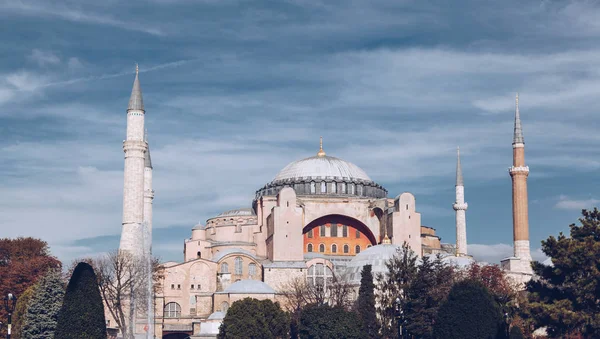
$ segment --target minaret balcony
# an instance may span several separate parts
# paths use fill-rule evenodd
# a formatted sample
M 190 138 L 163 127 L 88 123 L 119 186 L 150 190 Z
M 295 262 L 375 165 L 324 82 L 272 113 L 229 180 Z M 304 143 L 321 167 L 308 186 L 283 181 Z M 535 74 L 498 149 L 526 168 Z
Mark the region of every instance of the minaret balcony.
M 529 167 L 527 166 L 513 166 L 508 169 L 510 174 L 512 175 L 515 174 L 528 174 L 529 172 Z
M 462 210 L 467 210 L 468 208 L 468 203 L 455 203 L 454 205 L 453 203 L 453 208 L 455 211 Z

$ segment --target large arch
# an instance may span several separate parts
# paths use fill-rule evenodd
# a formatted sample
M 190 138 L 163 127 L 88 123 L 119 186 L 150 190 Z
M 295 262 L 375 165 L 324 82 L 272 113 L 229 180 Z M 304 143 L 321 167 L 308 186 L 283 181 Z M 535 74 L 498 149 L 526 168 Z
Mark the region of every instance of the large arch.
M 312 221 L 303 228 L 303 234 L 325 223 L 337 223 L 342 224 L 349 225 L 355 228 L 365 235 L 371 243 L 371 245 L 377 245 L 377 241 L 373 233 L 365 224 L 358 220 L 354 218 L 338 214 L 330 214 L 318 218 Z
M 173 332 L 171 333 L 163 334 L 163 339 L 186 339 L 190 338 L 191 334 L 192 333 L 180 332 Z

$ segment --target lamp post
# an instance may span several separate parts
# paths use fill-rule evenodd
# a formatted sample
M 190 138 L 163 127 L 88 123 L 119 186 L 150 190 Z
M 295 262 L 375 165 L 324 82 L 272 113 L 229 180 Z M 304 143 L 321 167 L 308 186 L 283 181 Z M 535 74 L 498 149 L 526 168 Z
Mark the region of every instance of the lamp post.
M 403 330 L 402 326 L 404 321 L 403 316 L 403 311 L 401 307 L 400 306 L 400 302 L 401 304 L 400 298 L 396 298 L 395 303 L 395 309 L 397 321 L 398 338 L 401 339 L 403 338 Z
M 12 313 L 16 307 L 16 303 L 17 299 L 16 298 L 12 293 L 8 293 L 8 294 L 4 299 L 4 305 L 5 309 L 8 314 L 7 330 L 7 334 L 6 338 L 9 339 L 11 338 L 11 331 Z
M 506 338 L 509 338 L 510 336 L 510 318 L 508 312 L 505 311 L 504 315 L 505 325 L 505 330 Z

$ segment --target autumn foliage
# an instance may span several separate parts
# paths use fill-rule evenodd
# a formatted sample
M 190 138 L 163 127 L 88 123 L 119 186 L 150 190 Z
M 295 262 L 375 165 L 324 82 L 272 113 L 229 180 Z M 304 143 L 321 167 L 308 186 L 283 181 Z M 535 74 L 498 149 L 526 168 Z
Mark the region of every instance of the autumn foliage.
M 18 238 L 14 239 L 4 238 L 0 239 L 0 295 L 3 299 L 9 292 L 18 297 L 32 285 L 51 268 L 61 268 L 61 262 L 56 258 L 50 255 L 49 249 L 47 243 L 38 239 L 29 237 L 27 238 Z M 0 319 L 6 319 L 7 314 L 3 306 L 0 309 Z M 6 328 L 4 325 L 0 331 L 0 335 L 6 335 Z

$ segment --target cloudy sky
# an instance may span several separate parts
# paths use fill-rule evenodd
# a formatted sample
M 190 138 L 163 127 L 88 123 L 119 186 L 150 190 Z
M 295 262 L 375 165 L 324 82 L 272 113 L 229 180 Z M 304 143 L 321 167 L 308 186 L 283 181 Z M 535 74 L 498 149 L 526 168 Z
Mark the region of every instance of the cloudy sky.
M 455 148 L 460 145 L 466 187 L 468 240 L 471 252 L 480 260 L 496 261 L 512 252 L 511 184 L 507 169 L 511 164 L 514 94 L 519 91 L 527 159 L 531 171 L 529 179 L 530 232 L 534 257 L 539 258 L 540 240 L 567 230 L 569 224 L 577 221 L 581 209 L 600 204 L 598 109 L 600 105 L 600 6 L 591 1 L 452 1 L 366 1 L 298 0 L 259 2 L 239 0 L 65 1 L 0 0 L 0 229 L 2 237 L 33 236 L 47 240 L 53 253 L 65 261 L 117 248 L 121 226 L 123 166 L 122 140 L 125 136 L 125 111 L 133 80 L 135 62 L 139 63 L 154 170 L 154 251 L 164 260 L 182 260 L 183 241 L 193 226 L 222 211 L 250 205 L 255 190 L 271 180 L 288 162 L 316 154 L 320 134 L 328 154 L 356 163 L 394 196 L 404 191 L 414 192 L 424 225 L 435 227 L 444 242 L 454 243 L 454 212 Z

